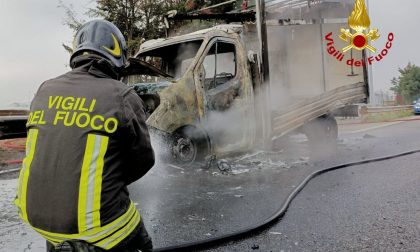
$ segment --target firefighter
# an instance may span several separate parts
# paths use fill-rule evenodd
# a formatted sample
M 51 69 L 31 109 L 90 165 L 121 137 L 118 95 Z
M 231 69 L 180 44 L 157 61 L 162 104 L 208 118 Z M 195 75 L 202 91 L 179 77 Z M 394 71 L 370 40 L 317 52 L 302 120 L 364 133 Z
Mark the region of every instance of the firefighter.
M 145 175 L 154 166 L 154 154 L 145 120 L 144 104 L 132 89 L 119 81 L 119 76 L 127 61 L 127 49 L 124 37 L 115 25 L 105 20 L 94 20 L 83 25 L 74 36 L 74 51 L 70 59 L 71 71 L 54 79 L 48 80 L 41 85 L 32 102 L 27 126 L 28 134 L 26 148 L 26 154 L 19 177 L 17 196 L 15 201 L 20 217 L 43 237 L 47 240 L 47 251 L 58 251 L 58 247 L 64 244 L 85 248 L 79 251 L 152 251 L 152 244 L 139 213 L 130 199 L 127 186 Z

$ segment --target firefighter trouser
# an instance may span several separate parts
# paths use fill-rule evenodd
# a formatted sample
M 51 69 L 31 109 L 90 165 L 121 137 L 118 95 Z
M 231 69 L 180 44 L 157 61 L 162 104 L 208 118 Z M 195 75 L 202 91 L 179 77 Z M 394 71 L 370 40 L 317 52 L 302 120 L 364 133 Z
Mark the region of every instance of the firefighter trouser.
M 144 225 L 143 221 L 141 221 L 134 231 L 124 240 L 112 249 L 106 252 L 135 252 L 139 251 L 146 252 L 152 252 L 153 244 L 152 246 L 152 241 Z M 87 245 L 86 249 L 79 252 L 105 252 L 106 250 L 96 247 L 90 246 L 92 245 Z M 61 249 L 55 248 L 52 244 L 47 241 L 47 252 L 59 252 Z M 78 252 L 80 251 L 73 251 Z

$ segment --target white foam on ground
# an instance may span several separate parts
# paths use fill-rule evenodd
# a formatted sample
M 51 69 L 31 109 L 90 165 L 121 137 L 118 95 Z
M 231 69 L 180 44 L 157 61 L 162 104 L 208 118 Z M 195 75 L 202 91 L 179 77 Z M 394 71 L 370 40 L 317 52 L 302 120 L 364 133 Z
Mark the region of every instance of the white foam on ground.
M 34 231 L 27 226 L 19 217 L 13 201 L 15 199 L 17 183 L 17 179 L 13 179 L 11 180 L 0 180 L 0 251 L 29 251 L 42 252 L 46 251 L 45 246 L 45 240 Z

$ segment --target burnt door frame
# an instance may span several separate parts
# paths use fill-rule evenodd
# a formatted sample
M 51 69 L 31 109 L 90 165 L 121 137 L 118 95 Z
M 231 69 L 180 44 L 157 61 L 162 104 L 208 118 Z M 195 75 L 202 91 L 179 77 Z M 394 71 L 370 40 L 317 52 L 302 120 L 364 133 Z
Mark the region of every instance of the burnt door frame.
M 202 71 L 205 58 L 216 43 L 223 43 L 232 44 L 235 49 L 235 76 L 224 84 L 220 85 L 221 87 L 227 83 L 237 83 L 239 87 L 240 98 L 239 102 L 245 105 L 240 107 L 241 111 L 241 120 L 247 120 L 246 127 L 237 130 L 242 130 L 242 138 L 237 142 L 229 144 L 229 147 L 225 146 L 221 146 L 216 143 L 214 147 L 214 150 L 219 153 L 227 153 L 249 148 L 254 141 L 254 133 L 255 129 L 253 121 L 253 109 L 251 111 L 248 109 L 249 105 L 253 108 L 254 102 L 253 98 L 252 81 L 250 75 L 245 72 L 249 70 L 249 66 L 247 61 L 247 57 L 242 57 L 241 53 L 244 49 L 242 44 L 237 39 L 222 37 L 215 37 L 208 42 L 194 70 L 195 79 L 197 82 L 195 87 L 201 90 L 196 94 L 200 94 L 198 99 L 202 100 L 203 112 L 201 120 L 203 128 L 206 128 L 206 120 L 211 112 L 216 110 L 212 110 L 209 103 L 209 91 L 214 90 L 214 89 L 207 90 L 204 84 L 205 77 Z M 250 82 L 248 86 L 250 86 L 251 90 L 241 90 L 247 88 L 247 85 L 242 84 L 247 81 Z M 250 111 L 252 116 L 247 116 Z M 225 126 L 229 126 L 228 121 Z M 247 122 L 251 119 L 251 123 Z M 214 144 L 213 139 L 211 144 Z

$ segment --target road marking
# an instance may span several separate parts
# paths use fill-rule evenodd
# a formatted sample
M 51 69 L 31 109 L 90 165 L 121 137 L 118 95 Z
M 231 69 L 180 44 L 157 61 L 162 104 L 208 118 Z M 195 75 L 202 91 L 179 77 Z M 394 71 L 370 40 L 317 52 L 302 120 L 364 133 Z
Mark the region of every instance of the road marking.
M 348 134 L 354 134 L 368 131 L 377 129 L 386 127 L 402 123 L 401 121 L 397 122 L 394 122 L 382 125 L 380 125 L 364 129 L 362 129 L 354 131 L 348 132 Z
M 172 164 L 167 165 L 172 168 L 173 168 L 184 171 L 185 169 L 182 168 Z

